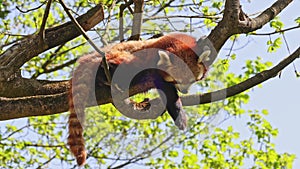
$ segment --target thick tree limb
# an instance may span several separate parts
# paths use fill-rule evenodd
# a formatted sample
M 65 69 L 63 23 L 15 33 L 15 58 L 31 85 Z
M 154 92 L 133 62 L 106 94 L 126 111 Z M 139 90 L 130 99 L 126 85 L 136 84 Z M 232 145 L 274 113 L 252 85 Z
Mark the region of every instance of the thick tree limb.
M 0 97 L 0 120 L 5 120 L 24 117 L 32 116 L 49 115 L 64 112 L 68 110 L 68 105 L 67 92 L 59 94 L 35 96 L 19 98 L 6 98 Z M 300 46 L 295 52 L 288 57 L 283 60 L 278 64 L 272 68 L 268 70 L 262 72 L 240 83 L 230 87 L 220 90 L 214 92 L 197 95 L 186 96 L 181 98 L 184 106 L 188 106 L 201 104 L 208 103 L 224 99 L 240 93 L 265 81 L 275 76 L 282 70 L 296 59 L 299 58 L 300 52 Z M 102 104 L 111 103 L 112 101 L 108 87 L 106 88 L 102 88 L 96 91 L 97 100 L 98 104 Z M 136 94 L 151 88 L 155 85 L 150 83 L 148 84 L 141 84 L 134 86 L 130 92 L 130 96 Z M 156 103 L 158 99 L 154 99 L 149 103 Z M 94 106 L 93 104 L 88 106 Z
M 25 117 L 34 116 L 48 115 L 61 113 L 69 110 L 68 103 L 68 92 L 60 92 L 62 93 L 55 94 L 41 95 L 25 97 L 11 98 L 0 97 L 0 120 L 6 120 Z M 96 94 L 97 104 L 102 104 L 111 103 L 112 101 L 109 87 L 105 87 L 96 90 Z M 140 84 L 132 87 L 130 93 L 132 95 L 146 91 L 154 87 L 154 84 L 150 83 L 145 84 Z M 53 85 L 59 86 L 58 89 L 62 89 L 64 85 L 66 87 L 65 91 L 68 91 L 70 84 L 67 80 L 63 82 L 58 82 Z M 87 106 L 95 106 L 96 104 L 91 104 Z M 47 91 L 44 88 L 43 92 Z M 93 103 L 93 101 L 88 102 Z
M 53 81 L 43 80 L 29 79 L 18 77 L 11 81 L 0 81 L 0 97 L 6 97 L 11 98 L 22 97 L 38 95 L 49 95 L 61 93 L 66 92 L 70 87 L 70 85 L 68 81 Z
M 24 117 L 35 116 L 39 114 L 44 115 L 48 115 L 66 111 L 66 107 L 67 107 L 68 103 L 67 95 L 64 93 L 60 94 L 50 95 L 41 95 L 28 97 L 18 98 L 8 98 L 0 97 L 0 106 L 1 108 L 0 119 L 5 120 L 19 118 Z M 62 107 L 58 105 L 62 104 L 66 105 Z
M 271 20 L 275 18 L 282 10 L 290 4 L 293 0 L 277 0 L 272 6 L 268 8 L 264 11 L 258 16 L 252 19 L 243 14 L 244 18 L 244 20 L 239 20 L 238 28 L 238 32 L 236 33 L 248 33 L 256 30 L 260 28 Z
M 235 35 L 233 34 L 248 33 L 254 31 L 261 28 L 264 25 L 270 21 L 276 16 L 294 0 L 279 0 L 277 1 L 258 16 L 254 18 L 250 18 L 242 11 L 239 0 L 226 0 L 225 7 L 223 19 L 221 21 L 209 35 L 208 38 L 213 44 L 217 52 L 218 52 L 230 36 Z M 206 65 L 211 65 L 217 56 L 213 57 L 215 58 L 210 58 Z
M 71 21 L 56 27 L 45 30 L 45 39 L 40 38 L 39 34 L 32 35 L 24 39 L 11 47 L 2 54 L 0 56 L 0 81 L 7 81 L 13 74 L 17 72 L 21 66 L 32 58 L 45 51 L 59 45 L 69 41 L 82 34 L 78 31 Z M 97 5 L 85 14 L 77 18 L 79 22 L 85 30 L 89 30 L 101 21 L 104 17 L 103 9 L 101 5 Z

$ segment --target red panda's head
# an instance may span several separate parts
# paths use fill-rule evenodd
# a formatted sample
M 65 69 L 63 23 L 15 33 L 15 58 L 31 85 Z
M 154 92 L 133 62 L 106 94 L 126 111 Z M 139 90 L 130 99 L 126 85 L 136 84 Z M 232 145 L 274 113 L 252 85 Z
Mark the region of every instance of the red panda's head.
M 167 73 L 162 73 L 164 79 L 167 81 L 175 84 L 179 91 L 186 93 L 190 86 L 195 82 L 203 78 L 208 68 L 202 63 L 207 60 L 211 54 L 211 50 L 208 45 L 199 43 L 195 38 L 189 35 L 178 33 L 173 33 L 162 37 L 153 45 L 153 47 L 163 49 L 159 51 L 158 50 L 159 60 L 157 64 L 158 68 L 162 70 Z
M 207 58 L 210 54 L 210 50 L 206 49 L 201 55 L 196 58 L 193 56 L 190 57 L 191 61 L 177 57 L 167 51 L 158 51 L 159 59 L 157 65 L 159 69 L 163 70 L 162 75 L 165 81 L 169 82 L 174 83 L 176 87 L 179 91 L 183 93 L 187 93 L 191 85 L 195 82 L 200 80 L 204 77 L 207 70 L 205 66 L 202 61 Z

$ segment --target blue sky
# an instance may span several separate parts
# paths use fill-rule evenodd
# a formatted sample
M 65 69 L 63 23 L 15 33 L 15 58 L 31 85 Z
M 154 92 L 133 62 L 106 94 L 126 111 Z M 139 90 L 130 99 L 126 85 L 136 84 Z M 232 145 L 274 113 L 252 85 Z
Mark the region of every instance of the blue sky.
M 300 78 L 296 78 L 293 66 L 289 65 L 282 73 L 281 78 L 276 77 L 264 83 L 262 88 L 254 87 L 250 93 L 251 99 L 250 103 L 244 106 L 247 109 L 256 109 L 260 110 L 265 109 L 269 110 L 269 115 L 265 118 L 271 122 L 272 126 L 279 129 L 279 135 L 275 138 L 276 150 L 281 153 L 286 152 L 297 154 L 297 158 L 294 164 L 294 168 L 300 167 L 300 135 L 299 131 L 300 127 Z M 289 55 L 288 51 L 283 42 L 282 48 L 275 53 L 267 53 L 267 48 L 266 43 L 270 36 L 263 36 L 261 37 L 253 36 L 250 43 L 243 49 L 235 51 L 237 55 L 237 60 L 231 62 L 231 69 L 237 71 L 238 69 L 245 59 L 255 58 L 258 56 L 262 57 L 264 61 L 272 61 L 274 65 L 276 64 L 285 57 Z M 296 26 L 294 20 L 298 17 L 300 17 L 300 1 L 296 0 L 289 5 L 285 10 L 280 13 L 280 18 L 285 24 L 284 28 Z M 246 13 L 250 14 L 262 11 L 276 1 L 268 1 L 254 0 L 250 3 L 242 2 L 243 9 Z M 296 29 L 285 33 L 286 38 L 291 52 L 292 52 L 300 46 L 300 29 Z M 244 37 L 239 40 L 236 45 L 235 48 L 239 46 L 243 46 L 248 38 Z M 268 25 L 267 25 L 257 32 L 272 32 Z M 299 73 L 300 71 L 300 61 L 298 58 L 294 63 Z M 223 57 L 229 52 L 224 50 L 220 53 L 219 57 Z M 236 126 L 240 125 L 238 119 L 230 120 L 230 123 L 237 123 Z M 281 35 L 276 34 L 270 37 L 274 40 Z M 231 46 L 231 41 L 224 46 L 225 47 Z

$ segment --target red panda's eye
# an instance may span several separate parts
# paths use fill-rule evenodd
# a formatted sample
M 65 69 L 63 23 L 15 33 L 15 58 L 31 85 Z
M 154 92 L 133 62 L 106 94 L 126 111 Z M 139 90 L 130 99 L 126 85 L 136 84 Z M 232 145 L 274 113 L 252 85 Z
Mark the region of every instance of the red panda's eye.
M 173 83 L 177 81 L 175 80 L 174 79 L 174 78 L 170 76 L 165 76 L 164 79 L 166 82 L 172 82 Z
M 195 81 L 195 79 L 191 79 L 190 78 L 189 83 L 194 83 Z M 196 80 L 197 80 L 197 79 L 196 78 Z
M 178 84 L 182 84 L 183 82 L 183 80 L 181 79 L 176 79 L 176 83 Z
M 199 75 L 196 79 L 196 81 L 200 81 L 202 77 L 202 74 L 200 77 Z

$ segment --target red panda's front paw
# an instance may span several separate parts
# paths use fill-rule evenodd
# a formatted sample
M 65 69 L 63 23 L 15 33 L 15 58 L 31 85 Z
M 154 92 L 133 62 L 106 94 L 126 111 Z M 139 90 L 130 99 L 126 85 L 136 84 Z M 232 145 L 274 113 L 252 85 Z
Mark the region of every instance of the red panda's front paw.
M 125 103 L 130 105 L 132 106 L 134 110 L 142 111 L 146 111 L 150 109 L 151 105 L 150 103 L 150 99 L 149 98 L 145 98 L 143 101 L 138 103 L 139 102 L 136 102 L 133 100 L 129 98 L 127 98 L 126 100 L 125 98 Z

